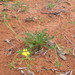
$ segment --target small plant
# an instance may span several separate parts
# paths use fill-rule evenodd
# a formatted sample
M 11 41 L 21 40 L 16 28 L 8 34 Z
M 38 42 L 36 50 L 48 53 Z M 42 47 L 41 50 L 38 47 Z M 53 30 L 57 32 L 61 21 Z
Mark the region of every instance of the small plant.
M 56 58 L 55 62 L 55 66 L 58 68 L 62 66 L 62 62 L 61 64 L 58 59 L 58 55 L 56 51 L 55 50 L 56 55 L 55 53 Z
M 25 60 L 29 60 L 30 61 L 31 60 L 30 55 L 30 51 L 29 53 L 28 49 L 21 49 L 23 50 L 18 50 L 17 53 L 21 55 L 22 55 L 22 61 L 21 59 L 20 64 Z
M 1 1 L 12 1 L 10 0 L 0 0 Z
M 62 39 L 64 39 L 64 37 L 62 35 L 58 36 Z
M 24 12 L 24 11 L 28 11 L 29 7 L 30 6 L 26 6 L 24 2 L 20 1 L 15 1 L 12 7 L 10 7 L 14 10 L 15 10 L 19 11 L 17 10 Z
M 53 0 L 57 2 L 61 0 Z
M 44 29 L 44 30 L 41 31 L 43 32 L 38 32 L 38 31 L 35 33 L 25 33 L 27 37 L 25 38 L 23 38 L 21 39 L 25 41 L 25 44 L 29 51 L 32 53 L 36 52 L 42 49 L 43 48 L 48 48 L 47 45 L 47 41 L 51 39 L 52 39 L 52 37 L 50 38 L 48 34 L 47 36 L 46 30 L 48 29 Z
M 65 47 L 64 46 L 64 50 L 66 50 L 66 54 L 71 54 L 72 56 L 73 53 L 71 48 Z
M 25 64 L 26 62 L 26 70 L 32 69 L 31 68 L 32 63 L 30 62 L 34 60 L 32 59 L 34 58 L 30 57 L 30 51 L 29 53 L 28 49 L 22 49 L 24 50 L 20 50 L 16 52 L 19 53 L 21 56 L 22 54 L 19 64 L 20 66 L 24 60 Z
M 2 0 L 0 0 L 0 1 L 4 1 Z
M 3 18 L 8 20 L 8 14 L 5 12 L 0 13 L 3 15 Z
M 42 22 L 43 20 L 43 18 L 42 17 L 38 16 L 39 21 Z
M 8 65 L 10 69 L 12 69 L 17 68 L 15 66 L 15 62 L 13 61 L 9 64 Z
M 72 54 L 72 50 L 68 48 L 68 53 L 71 54 Z
M 48 3 L 47 7 L 49 8 L 53 8 L 55 5 L 51 3 Z
M 59 68 L 60 67 L 63 65 L 57 60 L 56 61 L 55 66 Z
M 71 24 L 75 24 L 75 22 L 73 21 L 71 21 L 67 23 Z
M 10 1 L 14 1 L 12 0 L 0 0 L 1 1 L 6 1 L 4 2 Z
M 31 65 L 29 64 L 27 64 L 26 67 L 27 69 L 25 70 L 27 70 L 31 69 Z

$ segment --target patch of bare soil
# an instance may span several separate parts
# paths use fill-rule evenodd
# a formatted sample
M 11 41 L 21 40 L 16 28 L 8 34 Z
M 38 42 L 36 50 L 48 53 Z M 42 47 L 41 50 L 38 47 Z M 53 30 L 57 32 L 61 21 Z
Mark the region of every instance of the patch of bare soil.
M 48 29 L 47 32 L 50 35 L 55 37 L 52 41 L 62 46 L 67 48 L 68 50 L 69 51 L 73 53 L 73 49 L 75 48 L 75 0 L 22 0 L 25 4 L 29 6 L 29 10 L 25 12 L 20 11 L 21 9 L 17 10 L 19 11 L 13 10 L 9 7 L 15 2 L 9 2 L 9 6 L 5 6 L 3 5 L 7 3 L 5 2 L 0 2 L 0 12 L 1 14 L 4 10 L 8 15 L 9 19 L 9 23 L 14 30 L 17 34 L 23 37 L 25 37 L 24 32 L 30 32 L 41 31 L 46 28 Z M 22 64 L 18 64 L 19 62 L 15 63 L 16 67 L 15 69 L 9 69 L 11 68 L 7 65 L 14 60 L 13 59 L 16 55 L 16 51 L 17 51 L 24 48 L 24 42 L 21 40 L 17 38 L 19 37 L 15 35 L 8 27 L 4 25 L 4 22 L 1 15 L 0 16 L 0 75 L 24 75 L 19 71 L 21 70 L 17 70 L 19 66 L 20 67 L 26 67 L 26 63 L 24 61 Z M 24 71 L 26 74 L 27 75 L 60 75 L 64 72 L 72 71 L 72 74 L 65 74 L 68 75 L 75 75 L 75 57 L 71 54 L 66 55 L 67 59 L 66 61 L 62 60 L 58 55 L 59 62 L 63 63 L 62 64 L 62 66 L 58 68 L 55 66 L 56 54 L 54 50 L 49 50 L 44 56 L 41 54 L 37 55 L 33 55 L 34 58 L 35 56 L 35 60 L 30 62 L 32 63 L 32 65 L 30 71 L 34 72 L 34 74 L 28 74 L 27 71 L 24 70 Z M 53 8 L 48 8 L 48 3 L 51 3 L 55 5 Z M 13 48 L 13 52 L 10 56 L 9 53 L 9 49 L 10 49 Z M 10 40 L 12 44 L 5 42 L 5 40 Z M 16 19 L 16 14 L 19 18 L 19 20 Z

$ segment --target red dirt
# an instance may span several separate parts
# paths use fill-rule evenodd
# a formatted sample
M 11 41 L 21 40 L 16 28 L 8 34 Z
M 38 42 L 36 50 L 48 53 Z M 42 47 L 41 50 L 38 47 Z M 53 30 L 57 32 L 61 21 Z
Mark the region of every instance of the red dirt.
M 38 30 L 40 31 L 44 29 L 45 28 L 49 29 L 47 31 L 47 33 L 50 35 L 56 36 L 56 37 L 53 41 L 62 46 L 64 46 L 73 50 L 75 47 L 75 37 L 72 36 L 75 36 L 75 24 L 73 24 L 67 23 L 73 21 L 75 22 L 75 0 L 61 0 L 58 2 L 56 2 L 53 0 L 23 0 L 26 4 L 30 6 L 30 8 L 28 12 L 23 12 L 16 14 L 20 17 L 21 25 L 16 19 L 9 17 L 12 19 L 9 22 L 9 23 L 13 28 L 15 32 L 21 36 L 25 37 L 24 36 L 23 32 L 24 33 L 26 31 L 30 32 L 34 32 Z M 24 48 L 24 44 L 22 40 L 19 40 L 13 32 L 4 25 L 2 21 L 0 21 L 0 75 L 22 75 L 21 72 L 16 69 L 12 69 L 12 71 L 8 66 L 8 64 L 12 61 L 13 61 L 14 56 L 16 55 L 16 51 L 20 49 L 23 49 Z M 66 72 L 70 70 L 74 71 L 73 72 L 73 74 L 71 75 L 75 75 L 75 58 L 70 54 L 65 57 L 69 58 L 65 61 L 63 61 L 63 60 L 59 58 L 59 60 L 62 64 L 63 65 L 59 68 L 56 68 L 54 64 L 55 64 L 55 60 L 56 58 L 54 50 L 50 50 L 46 55 L 35 59 L 36 60 L 32 61 L 32 67 L 31 72 L 32 70 L 35 74 L 36 75 L 55 75 L 55 73 L 49 70 L 47 71 L 41 71 L 42 69 L 42 67 L 46 67 L 48 69 L 56 69 L 61 70 L 61 72 L 65 71 Z M 59 14 L 61 15 L 55 16 L 57 15 L 50 15 L 53 17 L 49 17 L 47 14 L 43 14 L 40 12 L 56 12 L 62 9 L 66 11 Z M 54 3 L 56 5 L 51 11 L 47 9 L 47 5 L 49 2 Z M 32 17 L 34 16 L 36 18 L 34 22 L 25 22 L 24 19 L 28 17 Z M 7 49 L 11 48 L 13 47 L 14 49 L 14 53 L 10 56 L 7 55 L 8 53 Z M 14 47 L 11 45 L 3 41 L 6 39 L 12 40 L 10 41 L 15 45 Z M 25 67 L 25 62 L 22 63 L 24 64 L 18 65 L 18 62 L 16 65 L 17 69 L 19 67 Z M 14 11 L 10 10 L 12 11 L 8 11 L 6 12 L 10 15 L 8 16 L 14 15 Z M 0 5 L 0 10 L 1 8 L 0 12 L 2 12 L 1 10 L 5 8 L 9 8 L 7 7 L 3 7 L 3 5 Z M 38 18 L 39 15 L 42 19 L 42 20 L 41 22 Z M 59 37 L 62 35 L 64 37 L 63 39 Z M 23 24 L 26 30 L 24 30 L 22 26 L 23 26 Z M 69 40 L 66 39 L 65 36 L 66 35 Z M 49 57 L 50 54 L 53 57 Z M 72 43 L 69 42 L 70 39 Z M 10 2 L 10 4 L 12 3 L 14 2 Z M 38 55 L 33 55 L 36 56 Z M 36 72 L 39 71 L 41 72 Z M 1 1 L 0 3 L 2 3 Z M 5 3 L 4 1 L 3 3 Z M 38 56 L 40 56 L 39 54 Z

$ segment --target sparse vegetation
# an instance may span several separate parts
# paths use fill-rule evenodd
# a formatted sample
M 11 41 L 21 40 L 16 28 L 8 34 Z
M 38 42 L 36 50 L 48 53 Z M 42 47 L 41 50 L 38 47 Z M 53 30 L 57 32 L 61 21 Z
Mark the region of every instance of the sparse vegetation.
M 25 5 L 25 3 L 21 1 L 15 1 L 13 5 L 10 7 L 14 10 L 16 10 L 20 12 L 28 11 L 29 10 L 29 6 Z
M 75 10 L 74 3 L 75 1 L 73 0 L 72 1 L 70 0 L 48 0 L 49 1 L 43 0 L 31 0 L 33 1 L 29 0 L 0 0 L 0 59 L 1 57 L 0 63 L 0 67 L 1 67 L 0 71 L 0 75 L 11 75 L 20 74 L 21 71 L 22 75 L 26 75 L 27 73 L 30 75 L 39 75 L 43 74 L 48 75 L 56 75 L 60 74 L 62 75 L 62 72 L 67 73 L 69 73 L 64 71 L 66 70 L 73 70 L 74 73 L 74 68 L 75 62 L 74 64 L 75 56 L 75 34 L 75 28 L 74 30 L 75 23 L 74 14 Z M 69 63 L 64 63 L 67 62 Z M 68 11 L 69 9 L 69 13 Z
M 71 24 L 75 24 L 75 22 L 73 21 L 71 21 L 67 23 Z
M 0 0 L 1 1 L 12 1 L 10 0 Z
M 11 69 L 15 69 L 16 67 L 15 66 L 15 62 L 13 61 L 7 65 L 9 66 L 8 67 Z
M 42 17 L 38 16 L 39 21 L 42 22 L 43 20 L 43 18 Z
M 56 4 L 48 3 L 47 7 L 49 8 L 53 8 L 55 5 Z
M 63 65 L 57 60 L 55 62 L 55 66 L 59 68 L 60 67 Z
M 61 0 L 55 0 L 53 1 L 57 1 L 57 2 Z
M 54 38 L 54 37 L 49 38 L 49 35 L 47 35 L 46 30 L 45 28 L 44 30 L 41 31 L 43 32 L 38 32 L 38 31 L 35 33 L 24 33 L 28 36 L 26 38 L 22 38 L 23 41 L 24 39 L 25 44 L 29 51 L 30 49 L 32 52 L 33 53 L 38 51 L 42 49 L 43 48 L 47 48 L 47 44 L 46 46 L 47 41 Z
M 64 39 L 64 37 L 62 35 L 58 36 L 62 39 Z

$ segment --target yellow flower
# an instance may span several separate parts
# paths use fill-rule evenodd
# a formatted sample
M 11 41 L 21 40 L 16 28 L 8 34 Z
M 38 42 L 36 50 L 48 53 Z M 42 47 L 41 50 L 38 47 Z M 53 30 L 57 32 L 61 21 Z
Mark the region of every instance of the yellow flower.
M 22 55 L 27 56 L 31 55 L 30 54 L 30 53 L 27 49 L 23 49 Z

